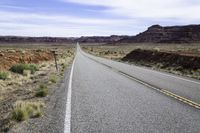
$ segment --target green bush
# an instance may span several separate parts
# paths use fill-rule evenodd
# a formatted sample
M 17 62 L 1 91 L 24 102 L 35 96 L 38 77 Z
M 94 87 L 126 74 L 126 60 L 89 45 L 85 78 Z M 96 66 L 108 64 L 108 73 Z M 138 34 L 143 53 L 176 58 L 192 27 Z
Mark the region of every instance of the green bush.
M 0 79 L 4 80 L 8 78 L 8 73 L 4 72 L 0 72 Z
M 10 69 L 11 71 L 16 73 L 23 74 L 23 71 L 26 70 L 30 70 L 32 75 L 33 73 L 34 75 L 35 71 L 39 70 L 38 69 L 37 65 L 33 64 L 17 64 L 13 65 Z
M 27 102 L 19 101 L 15 103 L 14 109 L 12 115 L 13 119 L 15 119 L 17 121 L 23 121 L 29 119 L 27 118 L 32 118 L 41 117 L 42 115 L 42 107 L 44 106 L 43 103 L 39 102 Z
M 37 97 L 43 97 L 47 96 L 48 93 L 48 89 L 46 85 L 42 84 L 42 86 L 41 84 L 35 95 Z

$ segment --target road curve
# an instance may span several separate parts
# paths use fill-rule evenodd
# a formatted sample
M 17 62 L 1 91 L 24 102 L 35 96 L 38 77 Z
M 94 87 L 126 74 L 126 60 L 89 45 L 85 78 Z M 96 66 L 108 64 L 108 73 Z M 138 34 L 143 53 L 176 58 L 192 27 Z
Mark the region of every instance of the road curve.
M 75 61 L 72 82 L 71 117 L 71 133 L 139 133 L 172 133 L 170 132 L 177 133 L 199 133 L 200 129 L 200 110 L 194 108 L 186 104 L 180 102 L 162 94 L 128 78 L 115 72 L 108 68 L 86 57 L 83 53 L 78 50 Z M 99 61 L 103 61 L 110 65 L 118 67 L 121 69 L 125 69 L 131 72 L 133 68 L 128 69 L 117 65 L 116 62 L 106 60 L 88 55 L 91 57 Z M 141 71 L 139 67 L 138 70 L 143 77 L 148 77 L 147 72 Z M 149 80 L 154 82 L 156 76 L 151 75 Z M 162 78 L 159 77 L 158 83 L 160 84 L 164 82 Z M 175 79 L 173 79 L 167 86 L 170 88 Z M 190 84 L 196 86 L 198 91 L 199 86 L 193 83 Z M 178 84 L 179 87 L 185 87 Z M 137 70 L 133 70 L 136 74 Z M 187 94 L 186 90 L 183 94 Z

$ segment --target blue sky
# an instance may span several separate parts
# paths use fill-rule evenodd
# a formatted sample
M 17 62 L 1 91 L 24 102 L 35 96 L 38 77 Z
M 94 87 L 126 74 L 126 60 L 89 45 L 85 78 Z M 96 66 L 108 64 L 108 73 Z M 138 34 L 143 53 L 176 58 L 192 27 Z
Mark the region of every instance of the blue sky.
M 164 26 L 177 25 L 200 24 L 200 17 L 198 14 L 200 11 L 200 0 L 166 0 L 168 1 L 160 0 L 0 0 L 0 35 L 8 35 L 31 36 L 47 36 L 68 37 L 75 36 L 73 37 L 86 36 L 97 36 L 101 35 L 105 36 L 110 35 L 134 35 L 145 30 L 150 26 L 154 24 L 159 24 Z

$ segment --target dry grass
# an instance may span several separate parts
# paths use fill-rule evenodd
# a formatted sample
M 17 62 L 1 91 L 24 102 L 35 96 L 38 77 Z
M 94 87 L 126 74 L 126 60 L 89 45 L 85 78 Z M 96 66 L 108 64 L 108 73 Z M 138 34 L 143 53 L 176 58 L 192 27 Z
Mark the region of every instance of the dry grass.
M 42 107 L 36 106 L 42 102 L 24 102 L 22 101 L 16 102 L 16 100 L 21 99 L 25 99 L 28 101 L 43 101 L 45 104 L 47 99 L 43 98 L 47 95 L 51 96 L 54 93 L 48 94 L 49 91 L 55 88 L 53 83 L 48 85 L 49 79 L 54 82 L 58 81 L 62 78 L 61 74 L 63 74 L 63 70 L 70 64 L 74 56 L 74 48 L 64 47 L 60 48 L 55 46 L 56 51 L 60 54 L 57 56 L 58 62 L 59 71 L 56 71 L 55 64 L 54 60 L 40 60 L 37 64 L 39 70 L 29 76 L 30 70 L 26 70 L 22 73 L 14 73 L 10 71 L 6 71 L 9 75 L 8 79 L 4 80 L 0 80 L 0 124 L 0 132 L 4 132 L 7 131 L 17 123 L 12 120 L 21 121 L 31 118 L 38 117 L 42 115 Z M 20 50 L 21 56 L 25 53 L 37 49 L 28 49 L 30 48 L 22 49 L 23 48 L 18 49 L 12 48 L 16 51 Z M 48 51 L 53 49 L 47 47 L 43 47 L 43 49 Z M 8 48 L 0 48 L 0 51 L 8 51 Z M 10 60 L 15 60 L 14 56 L 9 55 Z M 4 64 L 0 62 L 0 68 L 4 68 Z M 12 114 L 12 119 L 9 114 Z M 10 106 L 14 104 L 14 107 Z M 55 91 L 50 91 L 53 92 Z
M 12 114 L 12 118 L 17 121 L 22 121 L 26 120 L 30 118 L 34 118 L 41 117 L 43 113 L 42 110 L 42 109 L 44 106 L 45 105 L 41 102 L 31 102 L 21 101 L 17 101 L 14 106 L 14 109 Z
M 95 46 L 84 46 L 82 47 L 86 49 L 85 50 L 94 54 L 101 55 L 99 54 L 103 54 L 101 56 L 105 56 L 104 53 L 108 52 L 109 50 L 109 55 L 111 56 L 115 54 L 115 52 L 119 55 L 125 56 L 125 55 L 129 53 L 135 49 L 141 49 L 152 50 L 156 50 L 165 52 L 169 52 L 180 53 L 189 55 L 200 56 L 200 44 L 147 44 L 139 43 L 141 44 L 134 43 L 136 44 L 122 44 L 114 46 L 107 44 L 109 45 Z
M 39 88 L 36 92 L 35 96 L 38 97 L 44 97 L 48 95 L 48 89 L 47 85 L 43 84 L 41 84 Z
M 51 74 L 49 77 L 49 81 L 52 83 L 56 83 L 57 82 L 57 78 L 58 78 L 56 74 Z

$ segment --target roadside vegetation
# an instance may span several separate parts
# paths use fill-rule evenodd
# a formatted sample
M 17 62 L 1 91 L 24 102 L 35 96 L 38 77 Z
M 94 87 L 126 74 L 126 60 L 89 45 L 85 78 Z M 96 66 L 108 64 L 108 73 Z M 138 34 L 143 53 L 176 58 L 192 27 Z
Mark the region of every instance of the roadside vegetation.
M 14 109 L 12 113 L 12 118 L 17 121 L 22 121 L 26 120 L 30 118 L 37 118 L 42 116 L 43 115 L 42 108 L 44 107 L 44 103 L 40 102 L 33 102 L 21 101 L 17 101 L 14 106 Z
M 38 97 L 44 97 L 48 95 L 48 89 L 47 85 L 41 84 L 39 88 L 36 92 L 35 96 Z
M 52 83 L 56 83 L 57 81 L 57 75 L 55 74 L 51 74 L 49 77 L 49 81 Z
M 11 71 L 16 73 L 23 74 L 24 74 L 25 70 L 30 70 L 31 74 L 34 74 L 37 70 L 38 72 L 38 66 L 35 64 L 17 64 L 13 65 L 10 69 Z
M 60 80 L 64 77 L 61 76 L 64 75 L 64 71 L 71 63 L 73 59 L 74 55 L 74 48 L 68 47 L 46 47 L 38 49 L 20 48 L 0 48 L 0 61 L 1 59 L 0 68 L 0 129 L 1 133 L 7 132 L 15 125 L 17 126 L 21 121 L 25 121 L 28 119 L 38 118 L 42 116 L 47 105 L 49 105 L 48 101 L 47 96 L 51 97 L 55 93 L 54 89 L 58 86 Z M 58 56 L 57 54 L 58 71 L 56 70 L 55 65 L 54 57 L 52 51 L 56 51 L 60 54 Z

